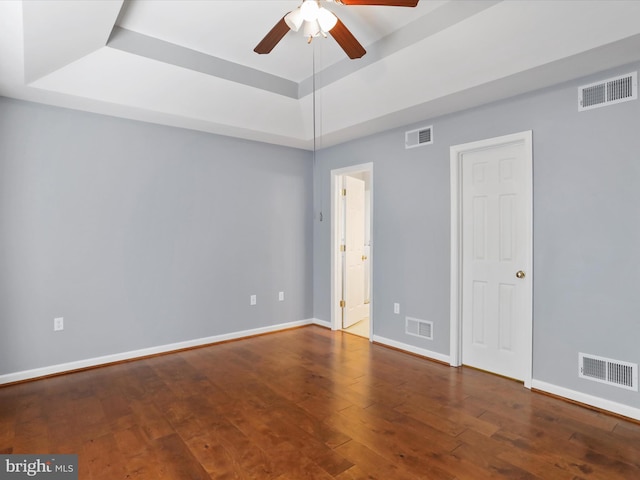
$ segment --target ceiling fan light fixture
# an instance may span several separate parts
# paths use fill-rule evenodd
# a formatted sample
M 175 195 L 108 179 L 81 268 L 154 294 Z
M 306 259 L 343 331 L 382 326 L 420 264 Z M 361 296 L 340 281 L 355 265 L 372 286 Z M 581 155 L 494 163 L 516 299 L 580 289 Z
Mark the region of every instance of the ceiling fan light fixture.
M 335 14 L 323 7 L 321 7 L 318 12 L 317 21 L 319 25 L 321 30 L 325 32 L 329 32 L 337 23 L 338 19 Z
M 270 53 L 273 49 L 285 36 L 291 30 L 297 32 L 302 29 L 307 40 L 310 44 L 314 37 L 321 35 L 326 38 L 330 31 L 333 38 L 350 59 L 358 59 L 366 54 L 366 50 L 338 17 L 331 11 L 321 6 L 321 1 L 346 5 L 392 6 L 403 7 L 416 7 L 420 0 L 298 0 L 301 4 L 294 10 L 289 12 L 282 18 L 275 25 L 258 44 L 253 50 L 260 55 Z
M 310 37 L 308 38 L 316 37 L 321 34 L 320 33 L 321 29 L 319 24 L 317 20 L 312 20 L 314 21 L 305 21 L 303 32 L 305 37 Z
M 310 22 L 315 21 L 318 17 L 318 12 L 320 8 L 316 0 L 304 0 L 300 7 L 299 6 L 303 20 Z
M 300 6 L 294 10 L 288 13 L 284 18 L 287 25 L 292 31 L 297 32 L 301 26 L 304 20 L 302 14 Z

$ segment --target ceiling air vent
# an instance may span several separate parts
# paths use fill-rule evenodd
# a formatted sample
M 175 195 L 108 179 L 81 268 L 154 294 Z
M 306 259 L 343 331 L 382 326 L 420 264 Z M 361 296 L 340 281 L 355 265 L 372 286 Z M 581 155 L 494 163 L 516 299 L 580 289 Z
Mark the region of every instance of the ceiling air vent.
M 433 340 L 433 322 L 429 321 L 421 320 L 409 317 L 406 317 L 406 321 L 405 332 L 410 335 L 417 336 L 428 339 Z
M 637 72 L 633 72 L 628 74 L 584 86 L 579 87 L 578 91 L 579 101 L 578 110 L 582 111 L 637 99 Z
M 433 144 L 433 126 L 429 126 L 427 127 L 423 127 L 419 129 L 414 130 L 405 132 L 405 148 L 407 149 L 429 144 Z
M 638 365 L 588 354 L 579 353 L 579 377 L 596 381 L 631 390 L 638 391 Z

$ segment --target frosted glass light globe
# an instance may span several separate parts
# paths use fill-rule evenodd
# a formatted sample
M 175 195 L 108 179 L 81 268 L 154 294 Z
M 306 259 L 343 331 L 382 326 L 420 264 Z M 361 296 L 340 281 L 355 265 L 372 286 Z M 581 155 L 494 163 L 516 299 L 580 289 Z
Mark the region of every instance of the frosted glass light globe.
M 305 37 L 317 37 L 320 33 L 321 30 L 319 25 L 317 21 L 315 20 L 313 21 L 309 21 L 305 22 L 303 31 Z
M 316 20 L 318 15 L 319 7 L 316 0 L 305 0 L 300 7 L 301 12 L 303 20 L 310 22 Z
M 323 32 L 329 32 L 336 24 L 338 19 L 333 13 L 325 8 L 320 8 L 318 12 L 318 22 Z
M 286 23 L 289 28 L 295 32 L 297 32 L 302 24 L 304 20 L 303 21 L 302 14 L 300 8 L 296 8 L 295 10 L 288 13 L 284 18 Z

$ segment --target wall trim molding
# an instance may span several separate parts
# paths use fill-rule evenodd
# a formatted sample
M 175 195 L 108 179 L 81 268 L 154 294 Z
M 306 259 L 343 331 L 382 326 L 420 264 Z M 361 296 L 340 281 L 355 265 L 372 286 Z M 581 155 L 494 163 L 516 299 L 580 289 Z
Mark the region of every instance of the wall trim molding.
M 330 329 L 332 329 L 332 325 L 331 322 L 323 320 L 318 319 L 316 318 L 312 318 L 311 321 L 312 324 L 324 327 Z
M 0 375 L 0 385 L 32 380 L 44 377 L 97 367 L 125 361 L 139 359 L 160 354 L 167 353 L 239 339 L 314 324 L 325 326 L 325 322 L 315 319 L 302 320 L 224 334 L 190 340 L 131 351 L 118 353 L 49 366 Z
M 239 339 L 310 325 L 317 325 L 331 330 L 331 322 L 314 318 L 302 320 L 196 339 L 153 347 L 92 358 L 28 370 L 0 375 L 0 385 L 9 384 L 96 367 L 104 366 L 124 361 L 140 359 L 160 354 L 167 353 Z M 580 392 L 538 380 L 532 379 L 532 389 L 547 393 L 635 420 L 640 421 L 640 408 L 634 407 Z M 450 365 L 450 356 L 380 336 L 374 334 L 373 341 L 380 344 L 388 346 Z
M 573 390 L 538 380 L 532 379 L 532 389 L 547 393 L 599 409 L 623 416 L 640 422 L 640 408 L 634 407 Z
M 450 357 L 447 355 L 435 352 L 419 347 L 414 346 L 376 335 L 373 336 L 373 342 L 374 342 L 391 347 L 408 352 L 444 363 L 450 364 Z

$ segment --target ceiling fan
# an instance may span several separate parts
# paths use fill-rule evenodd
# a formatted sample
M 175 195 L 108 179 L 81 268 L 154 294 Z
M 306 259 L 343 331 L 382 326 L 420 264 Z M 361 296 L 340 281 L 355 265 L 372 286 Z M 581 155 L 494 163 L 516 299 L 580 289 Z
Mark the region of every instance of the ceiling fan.
M 321 35 L 326 37 L 329 32 L 340 46 L 351 59 L 361 58 L 366 52 L 364 48 L 335 14 L 320 5 L 320 0 L 304 0 L 298 8 L 288 13 L 274 26 L 254 49 L 257 54 L 268 54 L 275 47 L 290 30 L 297 32 L 302 26 L 305 37 L 308 37 L 308 44 L 315 37 Z M 347 5 L 386 6 L 415 7 L 419 0 L 324 0 Z

